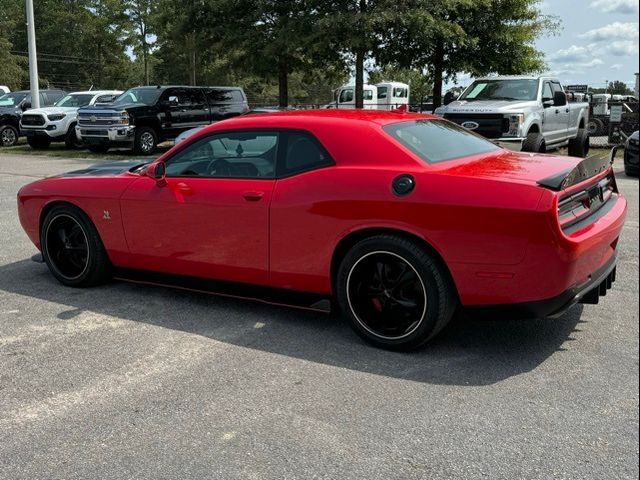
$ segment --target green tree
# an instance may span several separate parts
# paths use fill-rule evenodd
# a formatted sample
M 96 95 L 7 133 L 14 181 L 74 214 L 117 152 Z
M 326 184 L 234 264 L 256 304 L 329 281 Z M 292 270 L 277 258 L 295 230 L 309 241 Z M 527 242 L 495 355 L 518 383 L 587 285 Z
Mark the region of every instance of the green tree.
M 404 2 L 404 15 L 403 20 L 395 22 L 385 35 L 388 48 L 382 51 L 379 59 L 382 64 L 394 61 L 405 67 L 425 68 L 434 82 L 434 105 L 439 106 L 442 100 L 442 86 L 444 81 L 454 78 L 458 73 L 465 72 L 475 76 L 491 73 L 506 74 L 517 74 L 541 71 L 545 66 L 543 56 L 534 46 L 534 40 L 544 33 L 554 33 L 558 25 L 555 19 L 540 13 L 537 0 L 398 0 Z
M 0 85 L 5 85 L 14 90 L 21 88 L 25 80 L 28 76 L 27 63 L 27 59 L 25 56 L 12 54 L 13 46 L 10 40 L 9 33 L 16 27 L 16 19 L 13 11 L 3 6 L 0 9 L 0 64 L 3 68 L 0 68 Z
M 145 85 L 150 85 L 150 58 L 156 39 L 155 23 L 158 15 L 157 4 L 154 0 L 124 0 L 124 12 L 129 19 L 127 40 L 133 48 L 133 52 L 141 57 L 141 61 L 143 69 L 143 80 Z
M 634 94 L 633 90 L 629 88 L 625 82 L 618 80 L 616 80 L 611 82 L 608 86 L 607 93 L 613 94 L 624 95 L 632 95 Z

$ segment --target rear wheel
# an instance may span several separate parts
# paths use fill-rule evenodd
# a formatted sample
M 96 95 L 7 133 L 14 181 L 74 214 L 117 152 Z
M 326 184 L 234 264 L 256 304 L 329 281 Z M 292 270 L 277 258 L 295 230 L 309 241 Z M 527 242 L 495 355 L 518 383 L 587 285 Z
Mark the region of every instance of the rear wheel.
M 338 302 L 344 315 L 348 318 L 353 329 L 364 339 L 378 347 L 395 350 L 410 350 L 420 347 L 442 330 L 452 317 L 457 301 L 455 290 L 444 268 L 420 245 L 404 238 L 391 235 L 380 235 L 361 241 L 348 252 L 340 266 L 336 283 Z
M 58 205 L 48 212 L 43 222 L 40 236 L 43 259 L 56 279 L 66 286 L 85 287 L 102 283 L 110 278 L 110 263 L 101 240 L 96 229 L 85 213 L 77 207 L 70 205 Z
M 587 130 L 583 128 L 580 128 L 577 133 L 576 137 L 570 140 L 568 146 L 568 154 L 571 156 L 584 158 L 588 155 L 589 149 L 589 135 Z
M 0 126 L 0 146 L 8 147 L 16 145 L 18 140 L 19 134 L 18 130 L 14 127 L 10 125 L 6 125 L 4 126 Z
M 27 136 L 27 143 L 34 149 L 48 149 L 52 141 L 47 137 Z
M 543 135 L 538 132 L 533 133 L 529 133 L 524 141 L 522 145 L 522 151 L 527 152 L 542 153 L 546 153 L 546 142 Z

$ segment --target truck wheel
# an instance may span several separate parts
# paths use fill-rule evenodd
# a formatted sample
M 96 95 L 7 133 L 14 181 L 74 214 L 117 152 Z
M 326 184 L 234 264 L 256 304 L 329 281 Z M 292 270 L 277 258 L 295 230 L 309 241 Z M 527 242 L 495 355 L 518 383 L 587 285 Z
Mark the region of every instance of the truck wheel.
M 87 147 L 90 152 L 95 153 L 106 153 L 109 149 L 109 147 L 104 145 L 88 145 Z
M 457 294 L 445 268 L 420 245 L 410 240 L 392 235 L 377 235 L 361 241 L 350 250 L 341 263 L 336 280 L 336 294 L 341 310 L 357 334 L 377 347 L 393 350 L 409 350 L 421 347 L 443 329 L 452 317 L 457 305 Z
M 157 145 L 157 134 L 152 128 L 148 127 L 141 127 L 136 129 L 134 144 L 134 153 L 141 155 L 148 155 L 152 154 L 155 150 Z
M 591 118 L 588 123 L 587 128 L 589 136 L 600 136 L 604 134 L 604 123 L 599 119 Z
M 8 147 L 16 145 L 18 140 L 19 134 L 18 130 L 14 127 L 10 125 L 6 125 L 4 126 L 0 126 L 0 146 Z
M 69 125 L 69 129 L 65 138 L 65 144 L 66 148 L 71 149 L 80 149 L 83 145 L 82 140 L 77 137 L 75 129 L 76 124 Z
M 588 154 L 589 150 L 589 135 L 586 129 L 580 128 L 577 133 L 576 137 L 570 140 L 568 146 L 568 152 L 569 156 L 585 158 Z
M 527 152 L 542 153 L 546 153 L 546 141 L 541 133 L 536 132 L 534 133 L 529 133 L 524 141 L 522 145 L 522 151 Z
M 27 143 L 34 149 L 48 149 L 52 141 L 47 137 L 41 137 L 31 136 L 27 138 Z

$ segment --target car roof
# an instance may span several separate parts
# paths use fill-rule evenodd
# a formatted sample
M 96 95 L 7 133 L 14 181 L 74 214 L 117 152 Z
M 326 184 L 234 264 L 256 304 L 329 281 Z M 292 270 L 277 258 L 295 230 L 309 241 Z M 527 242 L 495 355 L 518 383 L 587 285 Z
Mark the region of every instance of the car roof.
M 439 118 L 432 115 L 412 113 L 406 113 L 378 110 L 344 109 L 312 109 L 308 110 L 296 110 L 267 113 L 257 113 L 249 115 L 236 117 L 213 124 L 213 126 L 219 126 L 245 128 L 258 127 L 262 125 L 269 127 L 294 128 L 299 125 L 303 124 L 307 126 L 315 124 L 364 122 L 382 125 L 405 121 L 434 118 Z
M 68 92 L 68 95 L 86 94 L 87 95 L 98 95 L 111 94 L 122 93 L 122 91 L 116 90 L 91 90 L 89 91 L 80 91 Z

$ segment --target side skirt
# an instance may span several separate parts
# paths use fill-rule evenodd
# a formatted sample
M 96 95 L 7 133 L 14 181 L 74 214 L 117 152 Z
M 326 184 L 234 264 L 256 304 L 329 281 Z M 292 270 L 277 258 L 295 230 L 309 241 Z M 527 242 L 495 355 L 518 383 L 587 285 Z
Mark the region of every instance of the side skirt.
M 116 268 L 114 274 L 115 279 L 128 282 L 167 287 L 190 291 L 259 302 L 279 306 L 284 306 L 325 313 L 331 313 L 331 304 L 330 297 L 326 295 L 267 287 L 186 276 L 139 270 Z

